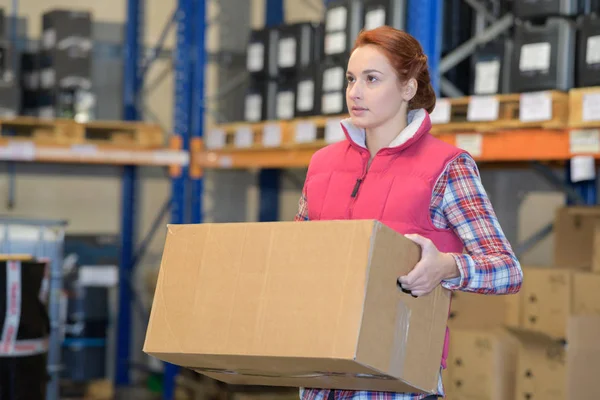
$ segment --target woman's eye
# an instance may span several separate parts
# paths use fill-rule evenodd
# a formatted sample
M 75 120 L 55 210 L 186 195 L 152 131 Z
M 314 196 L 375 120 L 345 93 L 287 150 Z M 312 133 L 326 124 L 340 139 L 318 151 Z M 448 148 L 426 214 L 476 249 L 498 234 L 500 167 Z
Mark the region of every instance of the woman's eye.
M 354 81 L 354 78 L 350 76 L 348 76 L 345 78 L 348 80 L 346 81 L 350 83 Z
M 374 82 L 378 79 L 374 76 L 371 75 L 367 76 L 368 83 L 369 82 Z

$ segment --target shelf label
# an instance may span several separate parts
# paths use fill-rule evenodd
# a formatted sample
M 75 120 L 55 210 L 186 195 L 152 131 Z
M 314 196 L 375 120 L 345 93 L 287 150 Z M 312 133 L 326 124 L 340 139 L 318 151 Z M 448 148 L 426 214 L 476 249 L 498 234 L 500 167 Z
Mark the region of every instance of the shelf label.
M 254 136 L 251 127 L 247 126 L 243 126 L 236 129 L 234 139 L 234 146 L 237 148 L 247 148 L 252 146 L 253 142 L 253 138 Z
M 533 93 L 522 93 L 520 96 L 520 121 L 525 122 L 534 122 L 550 120 L 552 117 L 552 98 L 550 93 L 546 92 L 535 92 Z
M 430 117 L 432 124 L 445 124 L 450 122 L 451 116 L 451 105 L 449 99 L 437 99 L 435 107 L 433 111 L 430 115 Z
M 212 129 L 207 132 L 206 145 L 207 149 L 220 149 L 224 147 L 226 143 L 226 136 L 225 132 L 221 129 Z
M 600 121 L 600 93 L 589 93 L 583 95 L 582 118 L 583 122 L 596 121 Z
M 494 96 L 472 96 L 469 101 L 467 116 L 467 121 L 494 121 L 498 119 L 499 113 L 499 100 Z
M 222 168 L 231 168 L 233 164 L 233 161 L 231 157 L 229 156 L 220 156 L 217 161 L 218 166 Z
M 592 129 L 588 130 L 572 130 L 569 135 L 570 143 L 570 150 L 571 154 L 592 153 L 600 153 L 600 130 L 596 129 Z
M 456 146 L 470 153 L 472 157 L 482 157 L 483 138 L 482 134 L 477 133 L 473 134 L 456 134 Z
M 310 143 L 316 141 L 317 135 L 317 128 L 314 122 L 310 121 L 304 121 L 302 122 L 298 122 L 296 125 L 295 139 L 296 143 Z
M 574 182 L 588 181 L 596 179 L 596 171 L 595 160 L 593 156 L 576 156 L 570 159 L 571 169 L 571 181 Z
M 341 126 L 341 120 L 332 118 L 333 119 L 327 119 L 325 127 L 325 139 L 326 143 L 333 143 L 341 141 L 345 139 L 345 135 L 343 130 Z
M 71 151 L 78 154 L 84 154 L 82 155 L 89 154 L 95 154 L 98 150 L 97 146 L 96 145 L 88 144 L 76 144 L 71 146 Z
M 6 148 L 8 159 L 13 160 L 20 160 L 31 161 L 35 159 L 36 151 L 35 144 L 32 142 L 10 142 Z
M 185 166 L 189 165 L 190 160 L 189 153 L 181 151 L 165 150 L 159 150 L 153 152 L 152 156 L 152 160 L 153 164 L 158 165 L 178 165 Z
M 263 129 L 263 146 L 268 147 L 280 147 L 282 143 L 282 135 L 281 128 L 280 124 L 276 123 L 272 123 L 270 124 L 266 124 Z

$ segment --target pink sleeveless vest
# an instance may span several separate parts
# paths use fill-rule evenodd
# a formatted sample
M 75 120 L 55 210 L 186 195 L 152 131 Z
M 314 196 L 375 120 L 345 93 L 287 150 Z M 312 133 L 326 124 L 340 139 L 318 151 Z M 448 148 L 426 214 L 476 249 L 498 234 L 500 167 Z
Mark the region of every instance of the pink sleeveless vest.
M 430 239 L 440 251 L 462 253 L 464 247 L 462 241 L 450 230 L 439 229 L 433 225 L 430 216 L 430 205 L 434 187 L 439 177 L 451 161 L 461 154 L 462 150 L 434 138 L 429 132 L 431 125 L 429 116 L 426 112 L 425 118 L 412 138 L 397 147 L 384 148 L 377 153 L 367 171 L 367 166 L 370 156 L 369 151 L 353 141 L 346 128 L 342 125 L 347 139 L 324 148 L 315 153 L 309 166 L 305 185 L 309 220 L 372 219 L 378 220 L 402 234 L 416 233 Z M 447 328 L 441 365 L 445 368 L 448 351 L 449 332 Z

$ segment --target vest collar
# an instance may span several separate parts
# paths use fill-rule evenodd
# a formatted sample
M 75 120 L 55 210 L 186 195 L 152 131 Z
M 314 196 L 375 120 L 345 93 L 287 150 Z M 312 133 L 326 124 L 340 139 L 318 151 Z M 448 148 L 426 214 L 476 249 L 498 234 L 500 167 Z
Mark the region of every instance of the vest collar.
M 383 149 L 387 152 L 397 152 L 406 148 L 416 141 L 426 133 L 430 132 L 431 124 L 429 115 L 425 109 L 409 110 L 407 117 L 408 124 L 389 145 L 389 146 Z M 347 118 L 341 121 L 341 125 L 348 140 L 354 145 L 366 150 L 366 134 L 365 129 L 359 128 L 352 124 L 351 118 Z

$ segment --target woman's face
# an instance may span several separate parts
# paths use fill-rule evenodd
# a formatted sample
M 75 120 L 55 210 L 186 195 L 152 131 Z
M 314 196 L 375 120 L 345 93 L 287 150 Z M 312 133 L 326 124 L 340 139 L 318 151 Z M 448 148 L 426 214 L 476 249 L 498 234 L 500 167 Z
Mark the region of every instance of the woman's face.
M 367 45 L 358 48 L 350 55 L 347 71 L 347 80 L 348 84 L 346 92 L 347 103 L 352 122 L 356 126 L 362 128 L 375 128 L 406 113 L 406 107 L 401 106 L 412 98 L 413 90 L 407 90 L 398 78 L 394 69 L 384 54 L 376 47 L 372 45 Z

